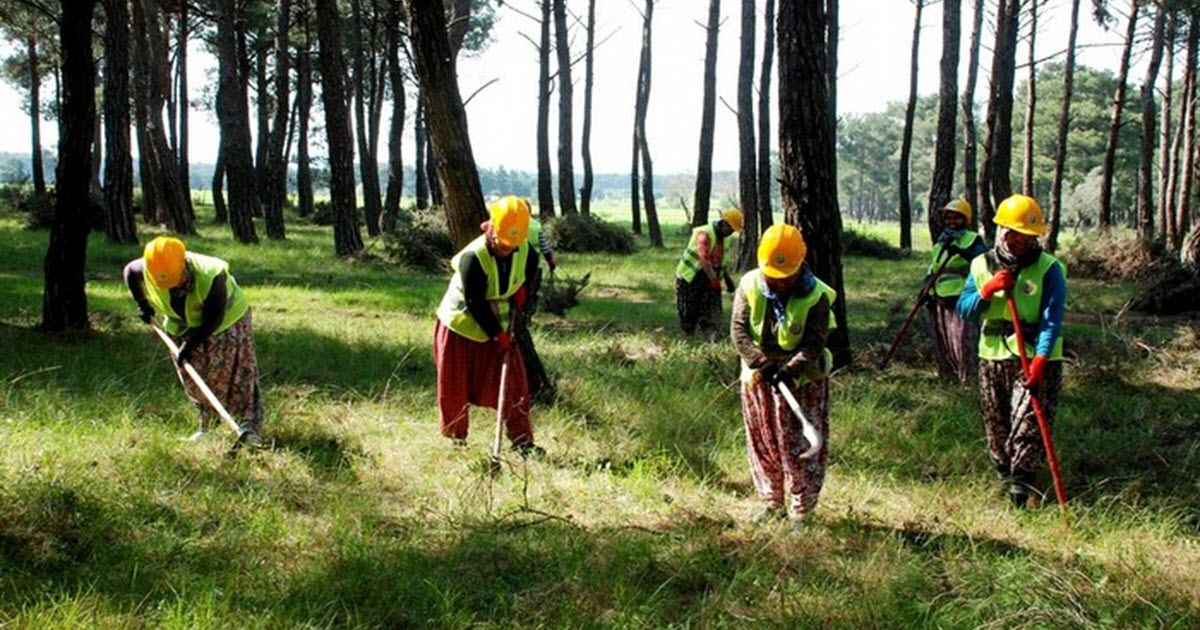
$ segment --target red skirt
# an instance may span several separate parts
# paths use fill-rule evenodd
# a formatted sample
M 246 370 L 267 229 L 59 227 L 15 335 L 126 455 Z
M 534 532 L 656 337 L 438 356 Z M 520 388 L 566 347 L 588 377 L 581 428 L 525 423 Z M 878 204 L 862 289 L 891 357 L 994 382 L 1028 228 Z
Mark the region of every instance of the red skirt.
M 494 341 L 480 343 L 462 336 L 445 327 L 440 321 L 435 322 L 433 350 L 436 367 L 440 431 L 444 437 L 465 439 L 468 433 L 470 404 L 491 408 L 497 408 L 501 375 L 501 362 L 498 344 Z M 508 355 L 506 404 L 504 413 L 507 437 L 515 444 L 534 441 L 529 418 L 530 401 L 524 363 L 517 345 L 513 343 Z

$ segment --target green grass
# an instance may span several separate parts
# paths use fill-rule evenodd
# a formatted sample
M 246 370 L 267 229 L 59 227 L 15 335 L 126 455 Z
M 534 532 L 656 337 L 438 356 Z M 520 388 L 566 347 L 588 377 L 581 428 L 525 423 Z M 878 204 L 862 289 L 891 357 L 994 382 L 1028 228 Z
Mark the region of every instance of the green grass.
M 92 237 L 88 267 L 91 334 L 60 337 L 37 334 L 46 233 L 23 231 L 18 216 L 0 215 L 0 627 L 660 627 L 664 626 L 895 627 L 1194 627 L 1200 623 L 1200 397 L 1200 344 L 1194 324 L 1176 320 L 1113 320 L 1134 287 L 1072 279 L 1068 350 L 1072 358 L 1055 431 L 1073 511 L 1069 530 L 1051 507 L 1018 514 L 1007 507 L 989 466 L 974 392 L 937 382 L 919 331 L 885 374 L 869 365 L 907 311 L 925 265 L 922 254 L 903 261 L 846 260 L 851 336 L 860 362 L 834 380 L 830 473 L 815 518 L 804 532 L 746 523 L 754 508 L 736 388 L 736 361 L 730 347 L 683 339 L 676 333 L 671 272 L 683 240 L 678 217 L 665 211 L 667 247 L 623 257 L 562 254 L 565 272 L 594 272 L 583 303 L 565 319 L 542 315 L 534 331 L 540 351 L 560 382 L 561 400 L 534 412 L 535 432 L 550 455 L 539 463 L 510 458 L 504 475 L 492 481 L 483 470 L 494 415 L 477 410 L 467 451 L 453 449 L 437 434 L 431 342 L 433 313 L 447 279 L 370 262 L 334 260 L 331 232 L 292 221 L 287 242 L 239 247 L 224 229 L 205 225 L 189 246 L 227 259 L 253 303 L 271 450 L 231 461 L 220 456 L 228 437 L 218 433 L 197 444 L 180 441 L 196 422 L 159 342 L 140 325 L 119 281 L 121 266 L 139 252 Z M 621 221 L 622 209 L 604 207 L 599 213 Z M 887 227 L 869 229 L 895 241 Z

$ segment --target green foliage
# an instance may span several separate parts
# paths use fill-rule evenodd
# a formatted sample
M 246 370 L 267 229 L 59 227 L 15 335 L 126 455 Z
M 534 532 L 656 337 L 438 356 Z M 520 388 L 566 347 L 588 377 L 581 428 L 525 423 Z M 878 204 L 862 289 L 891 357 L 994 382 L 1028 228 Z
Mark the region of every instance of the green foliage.
M 906 253 L 878 236 L 857 231 L 852 228 L 848 228 L 843 231 L 842 239 L 843 253 L 847 255 L 888 260 L 897 260 L 907 257 Z
M 593 215 L 578 214 L 553 218 L 547 221 L 545 227 L 547 238 L 554 249 L 567 252 L 604 252 L 622 254 L 634 252 L 634 237 L 628 229 L 606 221 Z
M 453 244 L 448 231 L 444 214 L 439 210 L 416 212 L 409 210 L 402 210 L 397 216 L 395 230 L 383 234 L 384 257 L 389 261 L 410 267 L 430 271 L 442 271 L 448 268 L 449 259 L 454 253 Z

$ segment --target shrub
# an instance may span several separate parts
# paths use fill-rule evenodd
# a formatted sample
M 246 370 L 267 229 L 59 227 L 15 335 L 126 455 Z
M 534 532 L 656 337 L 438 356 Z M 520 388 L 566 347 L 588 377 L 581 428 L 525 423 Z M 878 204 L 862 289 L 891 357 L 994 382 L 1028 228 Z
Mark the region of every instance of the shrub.
M 581 278 L 574 278 L 563 275 L 560 279 L 551 274 L 543 286 L 540 304 L 541 310 L 560 316 L 565 316 L 568 311 L 579 304 L 579 295 L 588 284 L 590 280 L 590 271 Z
M 622 254 L 633 253 L 635 244 L 633 234 L 625 228 L 602 220 L 591 215 L 577 215 L 552 218 L 545 223 L 544 229 L 552 247 L 557 250 L 572 252 L 602 252 Z
M 333 224 L 334 218 L 332 203 L 328 200 L 314 202 L 314 210 L 310 221 L 317 225 L 328 226 Z
M 842 237 L 843 254 L 890 260 L 897 260 L 906 258 L 909 254 L 902 250 L 891 245 L 877 236 L 869 235 L 850 229 L 844 229 Z
M 1066 265 L 1070 276 L 1106 280 L 1139 280 L 1171 272 L 1179 266 L 1177 260 L 1167 254 L 1160 246 L 1148 244 L 1134 235 L 1120 235 L 1109 232 L 1088 234 L 1086 238 L 1078 239 L 1063 250 L 1061 258 Z
M 397 213 L 395 229 L 383 235 L 383 256 L 388 262 L 433 271 L 442 271 L 447 268 L 448 260 L 455 252 L 442 211 L 432 211 L 416 212 L 406 209 Z

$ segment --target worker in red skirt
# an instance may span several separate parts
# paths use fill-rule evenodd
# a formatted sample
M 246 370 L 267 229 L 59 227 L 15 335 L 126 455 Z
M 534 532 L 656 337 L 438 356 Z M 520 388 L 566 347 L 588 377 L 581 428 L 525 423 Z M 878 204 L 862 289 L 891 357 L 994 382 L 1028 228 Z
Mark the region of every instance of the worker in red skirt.
M 469 422 L 469 405 L 495 408 L 498 404 L 502 364 L 507 361 L 506 407 L 503 411 L 506 432 L 515 449 L 524 456 L 545 454 L 535 443 L 529 418 L 530 402 L 527 377 L 519 348 L 512 340 L 512 313 L 524 307 L 526 296 L 525 281 L 536 273 L 538 262 L 527 241 L 530 213 L 527 201 L 515 196 L 508 196 L 497 201 L 490 209 L 490 220 L 480 225 L 483 233 L 454 256 L 452 262 L 453 275 L 438 310 L 434 334 L 434 358 L 436 366 L 440 431 L 460 445 L 465 444 Z

